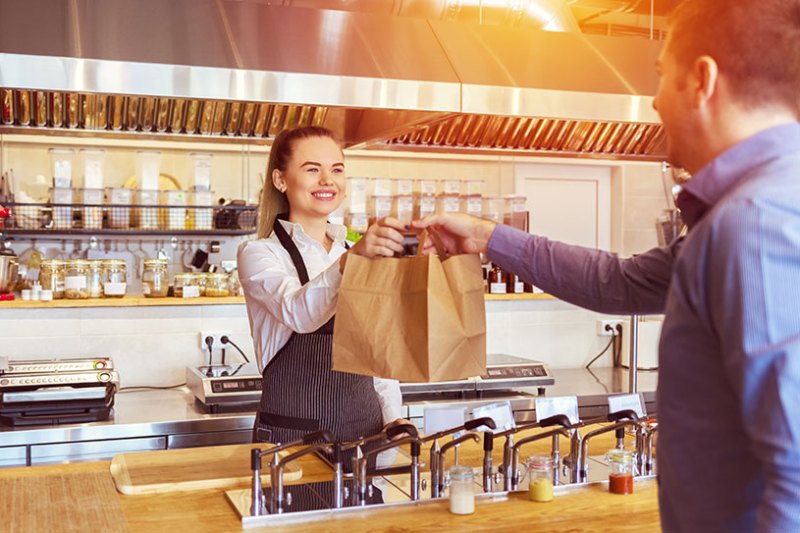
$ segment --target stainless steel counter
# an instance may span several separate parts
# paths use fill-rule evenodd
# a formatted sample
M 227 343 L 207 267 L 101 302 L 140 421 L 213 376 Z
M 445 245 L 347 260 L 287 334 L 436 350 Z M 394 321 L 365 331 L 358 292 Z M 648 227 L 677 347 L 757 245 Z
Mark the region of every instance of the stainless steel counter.
M 206 414 L 196 406 L 193 397 L 186 387 L 168 390 L 130 390 L 117 393 L 113 420 L 71 425 L 24 427 L 0 427 L 0 466 L 11 466 L 105 459 L 124 452 L 250 442 L 254 412 Z M 593 374 L 584 369 L 552 370 L 556 384 L 545 389 L 548 396 L 577 395 L 582 417 L 598 416 L 604 408 L 607 395 L 627 391 L 627 371 L 600 367 Z M 419 417 L 424 407 L 459 401 L 485 401 L 496 398 L 486 396 L 482 398 L 443 398 L 409 399 L 404 406 L 404 417 Z M 533 402 L 539 391 L 535 389 L 524 389 L 505 396 L 514 398 L 517 419 L 530 419 L 533 415 Z M 639 372 L 639 388 L 648 404 L 648 411 L 653 412 L 657 373 Z

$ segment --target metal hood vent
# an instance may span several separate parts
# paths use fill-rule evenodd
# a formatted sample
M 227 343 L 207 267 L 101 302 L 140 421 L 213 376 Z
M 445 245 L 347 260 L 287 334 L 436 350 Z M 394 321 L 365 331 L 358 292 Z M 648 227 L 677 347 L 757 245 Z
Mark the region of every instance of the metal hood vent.
M 660 157 L 663 150 L 657 118 L 650 106 L 657 82 L 647 66 L 655 61 L 660 44 L 638 39 L 605 38 L 570 32 L 547 32 L 405 16 L 273 6 L 261 0 L 0 0 L 0 96 L 3 104 L 0 131 L 134 136 L 141 135 L 265 142 L 287 126 L 321 124 L 336 131 L 349 147 L 384 148 L 499 150 L 576 153 L 605 157 Z

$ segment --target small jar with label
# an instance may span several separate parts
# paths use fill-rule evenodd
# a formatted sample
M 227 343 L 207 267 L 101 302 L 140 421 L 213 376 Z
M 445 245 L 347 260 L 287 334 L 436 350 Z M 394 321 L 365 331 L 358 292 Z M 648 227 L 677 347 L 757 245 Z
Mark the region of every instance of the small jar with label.
M 65 291 L 64 292 L 66 299 L 88 299 L 90 296 L 89 288 L 90 262 L 86 260 L 77 259 L 67 261 L 64 282 Z
M 504 271 L 497 265 L 493 265 L 488 274 L 489 294 L 507 294 L 507 282 Z
M 609 469 L 609 493 L 618 494 L 624 495 L 633 493 L 633 453 L 628 450 L 613 449 L 608 451 L 605 457 L 608 463 Z
M 53 299 L 64 299 L 64 293 L 65 261 L 56 259 L 42 261 L 39 273 L 39 282 L 43 290 L 52 290 Z
M 216 273 L 208 273 L 205 277 L 206 284 L 205 285 L 205 296 L 210 297 L 225 297 L 230 295 L 229 289 L 228 274 L 218 272 Z
M 553 462 L 551 457 L 547 456 L 533 456 L 528 459 L 526 463 L 529 479 L 528 492 L 529 500 L 537 502 L 548 502 L 553 500 Z
M 200 287 L 197 275 L 193 273 L 177 273 L 174 277 L 174 296 L 180 298 L 185 298 L 200 297 Z
M 169 285 L 168 268 L 167 259 L 149 258 L 144 260 L 144 268 L 142 276 L 142 283 L 143 293 L 145 297 L 167 297 Z
M 127 281 L 126 262 L 121 259 L 108 259 L 103 262 L 104 271 L 103 292 L 103 296 L 107 298 L 121 298 L 125 296 L 127 288 Z
M 448 470 L 449 478 L 449 509 L 452 514 L 465 515 L 474 513 L 475 509 L 474 476 L 474 471 L 469 467 L 461 465 L 455 465 Z
M 102 297 L 103 285 L 103 262 L 99 260 L 88 260 L 89 267 L 88 288 L 90 298 L 98 298 Z

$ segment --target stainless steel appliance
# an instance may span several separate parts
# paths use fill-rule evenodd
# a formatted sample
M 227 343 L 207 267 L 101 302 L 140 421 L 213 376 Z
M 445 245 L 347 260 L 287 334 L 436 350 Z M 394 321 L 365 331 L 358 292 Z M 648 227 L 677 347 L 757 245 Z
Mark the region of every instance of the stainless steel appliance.
M 520 388 L 543 387 L 556 383 L 547 366 L 543 363 L 502 354 L 489 354 L 486 375 L 462 380 L 433 383 L 400 383 L 404 401 L 422 401 L 456 396 L 457 400 L 483 398 L 489 396 L 508 394 L 508 391 Z M 234 365 L 219 365 L 187 367 L 186 372 L 187 385 L 195 396 L 197 405 L 204 411 L 215 412 L 225 409 L 256 410 L 261 394 L 261 376 L 255 363 L 245 363 Z
M 89 359 L 58 359 L 39 361 L 5 361 L 0 366 L 0 424 L 15 426 L 89 422 L 109 419 L 111 415 L 119 382 L 119 377 L 110 358 Z

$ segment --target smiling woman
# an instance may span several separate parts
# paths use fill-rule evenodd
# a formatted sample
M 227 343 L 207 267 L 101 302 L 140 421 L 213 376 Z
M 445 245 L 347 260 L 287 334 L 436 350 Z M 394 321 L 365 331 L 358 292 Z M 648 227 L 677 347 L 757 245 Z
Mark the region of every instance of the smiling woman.
M 354 253 L 368 257 L 390 256 L 402 249 L 402 225 L 391 217 L 377 221 L 351 249 L 345 240 L 346 227 L 327 222 L 328 216 L 340 206 L 345 196 L 345 163 L 342 150 L 330 131 L 320 127 L 307 127 L 282 132 L 275 140 L 271 149 L 266 183 L 261 198 L 258 239 L 241 244 L 238 255 L 238 265 L 259 367 L 263 374 L 263 392 L 254 430 L 254 441 L 279 443 L 296 439 L 311 431 L 328 430 L 340 441 L 347 441 L 378 433 L 385 425 L 398 423 L 401 399 L 398 382 L 332 371 L 332 336 L 337 295 L 347 254 Z

